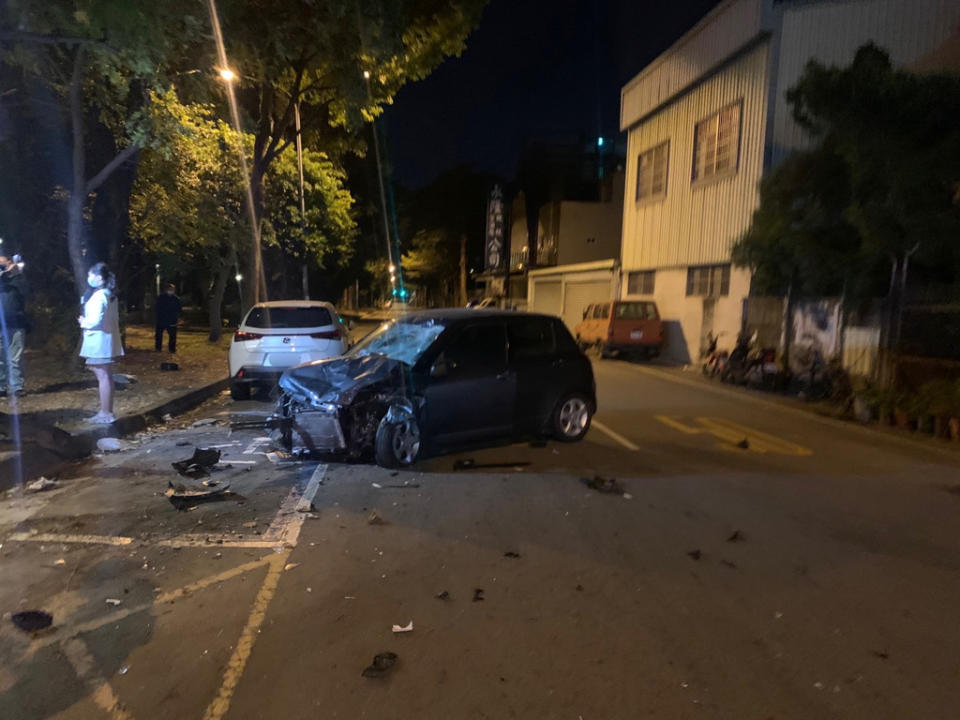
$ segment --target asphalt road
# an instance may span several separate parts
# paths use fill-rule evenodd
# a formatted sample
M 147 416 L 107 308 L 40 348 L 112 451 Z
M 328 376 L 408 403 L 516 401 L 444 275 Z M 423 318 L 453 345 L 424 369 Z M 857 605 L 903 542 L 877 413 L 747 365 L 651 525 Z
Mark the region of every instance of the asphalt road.
M 432 459 L 397 475 L 368 466 L 273 462 L 258 429 L 230 431 L 226 422 L 261 417 L 268 405 L 219 399 L 123 451 L 78 465 L 56 490 L 0 501 L 0 611 L 39 609 L 52 613 L 54 627 L 31 636 L 16 629 L 6 615 L 0 625 L 0 716 L 15 718 L 573 718 L 953 718 L 960 706 L 960 624 L 955 621 L 960 588 L 960 454 L 843 424 L 656 368 L 605 360 L 597 364 L 600 411 L 587 438 L 579 444 L 516 445 Z M 212 444 L 225 454 L 211 478 L 230 485 L 230 494 L 177 511 L 164 496 L 173 461 Z M 361 677 L 375 653 L 396 652 L 398 662 L 385 678 Z M 626 495 L 598 493 L 581 481 L 596 476 L 615 480 Z M 413 620 L 413 632 L 394 634 L 390 627 Z M 453 462 L 469 458 L 474 469 L 453 472 Z M 219 424 L 186 427 L 204 417 Z

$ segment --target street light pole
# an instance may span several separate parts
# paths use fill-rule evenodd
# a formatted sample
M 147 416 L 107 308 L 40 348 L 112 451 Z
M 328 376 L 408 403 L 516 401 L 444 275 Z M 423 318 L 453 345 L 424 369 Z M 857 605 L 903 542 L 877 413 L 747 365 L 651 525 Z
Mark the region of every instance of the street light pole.
M 303 300 L 310 300 L 305 226 L 305 201 L 301 130 L 300 111 L 300 104 L 298 100 L 294 106 L 296 141 L 296 149 L 298 162 L 299 184 L 301 237 L 304 243 L 303 251 L 302 276 Z
M 380 196 L 388 258 L 388 263 L 391 270 L 391 286 L 395 288 L 395 282 L 393 276 L 395 266 L 391 241 L 389 223 L 387 211 L 385 189 L 381 164 L 381 160 L 376 122 L 375 118 L 371 123 L 374 145 Z M 369 87 L 370 72 L 366 69 L 362 74 L 367 84 L 368 98 L 372 99 L 372 94 Z

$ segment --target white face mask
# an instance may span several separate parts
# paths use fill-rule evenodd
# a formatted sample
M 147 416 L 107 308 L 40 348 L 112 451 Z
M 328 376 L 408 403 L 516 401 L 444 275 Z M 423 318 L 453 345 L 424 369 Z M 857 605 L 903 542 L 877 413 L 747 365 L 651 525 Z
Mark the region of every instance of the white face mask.
M 89 273 L 87 279 L 88 285 L 92 288 L 97 289 L 103 286 L 103 281 L 101 277 L 95 274 Z

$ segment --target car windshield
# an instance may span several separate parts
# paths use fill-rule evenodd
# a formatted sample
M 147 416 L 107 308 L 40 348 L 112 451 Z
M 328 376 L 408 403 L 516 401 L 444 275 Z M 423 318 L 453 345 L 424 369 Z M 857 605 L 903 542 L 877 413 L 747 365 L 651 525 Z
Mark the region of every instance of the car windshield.
M 621 302 L 616 305 L 616 318 L 621 319 L 657 319 L 657 314 L 656 309 L 654 304 L 649 302 Z
M 362 356 L 374 354 L 380 354 L 413 366 L 419 358 L 445 328 L 443 322 L 433 318 L 427 319 L 404 319 L 385 322 L 351 349 L 348 354 Z
M 312 328 L 327 326 L 332 324 L 331 314 L 326 307 L 318 306 L 285 306 L 270 307 L 266 306 L 258 306 L 251 309 L 244 324 L 251 328 L 268 329 Z

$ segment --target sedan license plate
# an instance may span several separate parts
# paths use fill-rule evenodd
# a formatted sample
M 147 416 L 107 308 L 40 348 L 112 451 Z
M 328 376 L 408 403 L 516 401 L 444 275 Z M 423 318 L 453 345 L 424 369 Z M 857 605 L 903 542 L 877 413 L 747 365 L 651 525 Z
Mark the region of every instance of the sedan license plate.
M 638 340 L 643 338 L 643 330 L 635 330 L 630 332 L 630 338 L 633 340 Z

